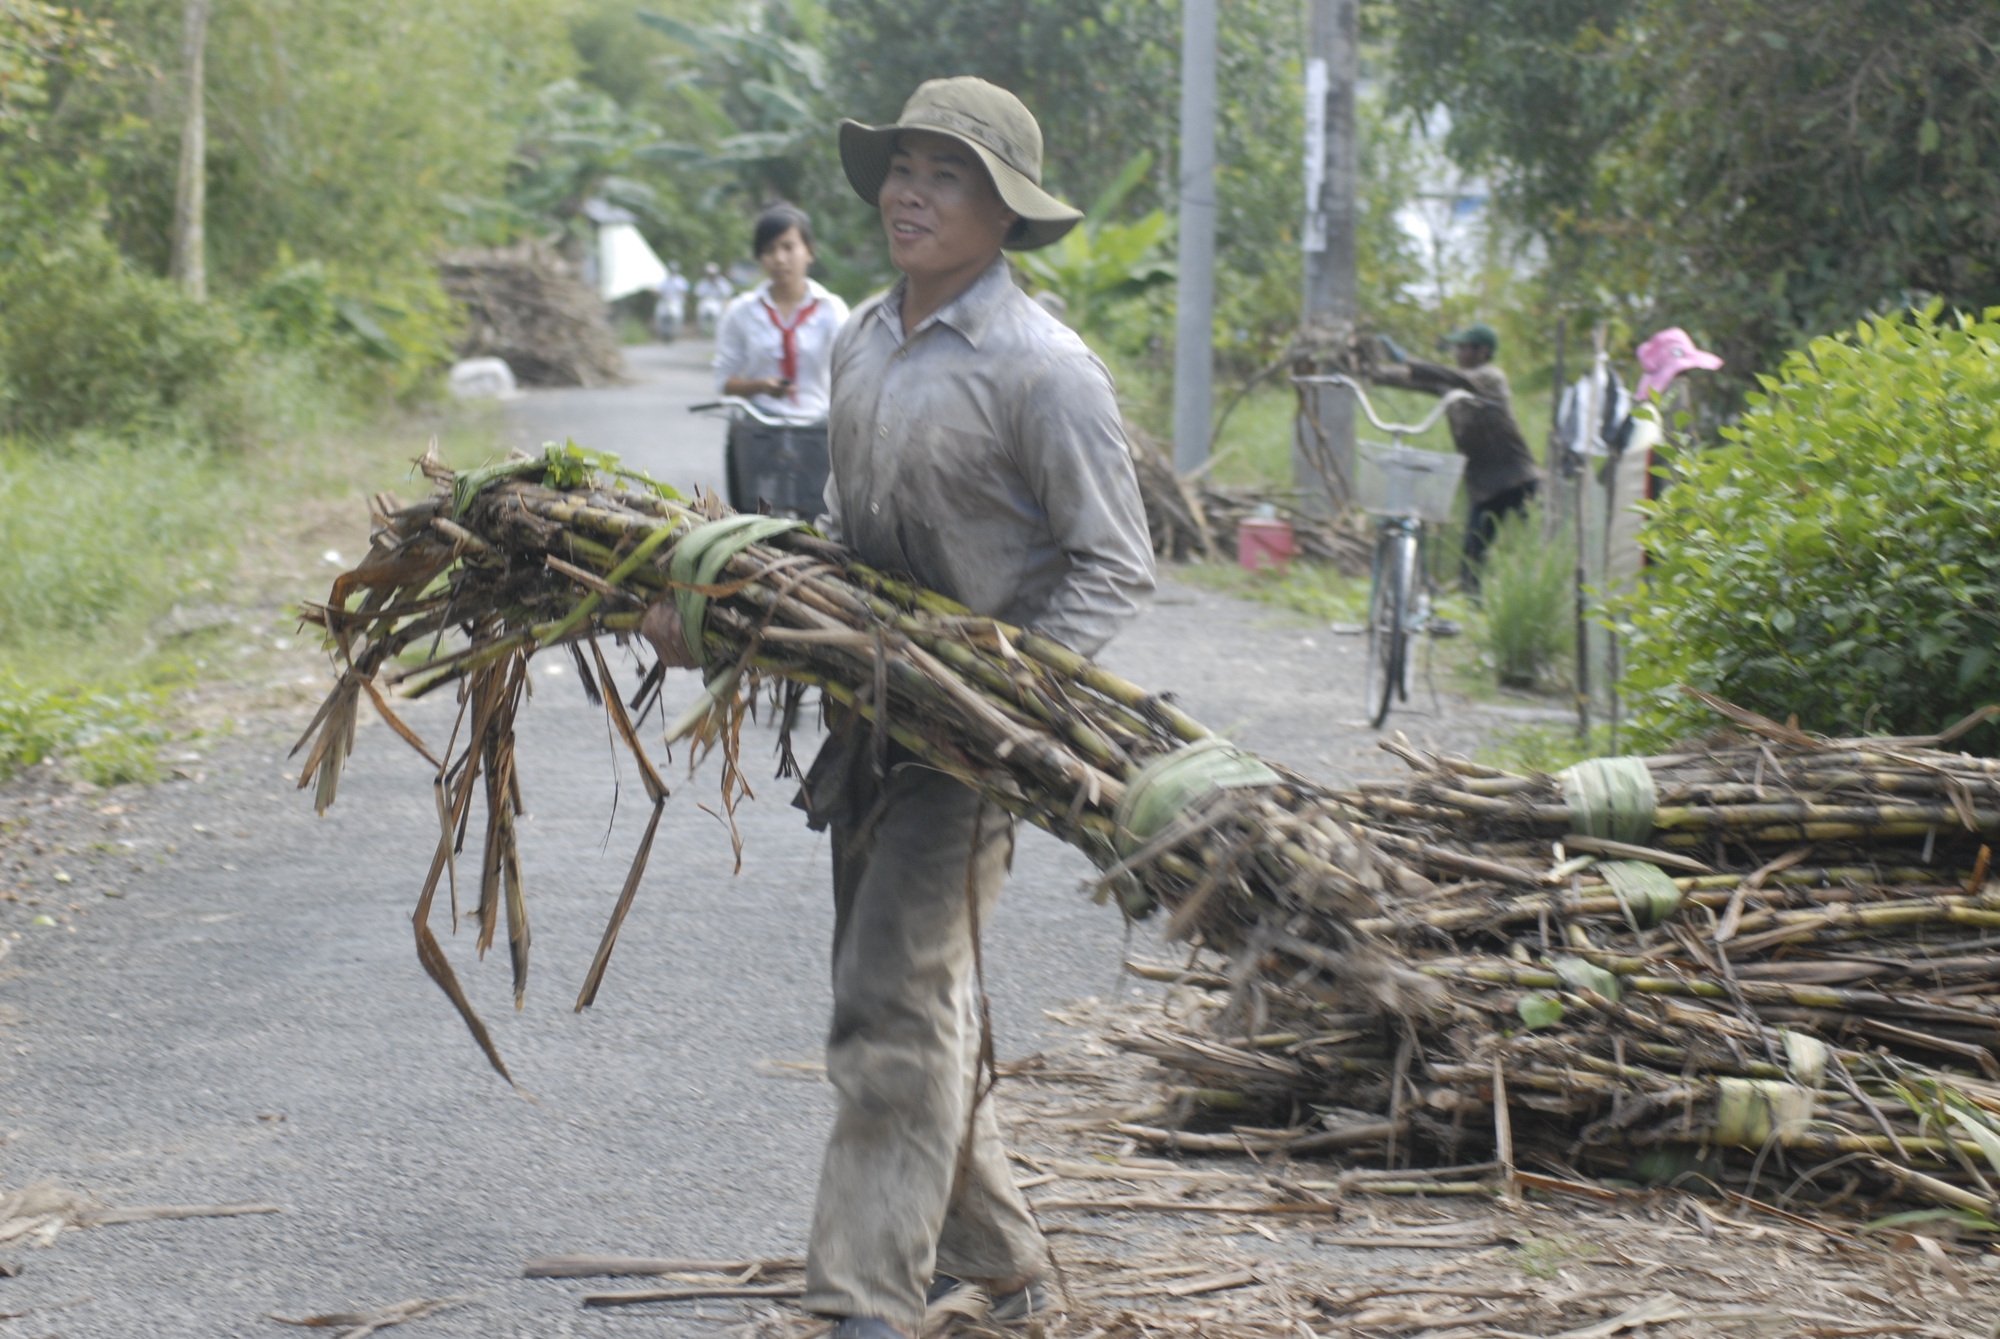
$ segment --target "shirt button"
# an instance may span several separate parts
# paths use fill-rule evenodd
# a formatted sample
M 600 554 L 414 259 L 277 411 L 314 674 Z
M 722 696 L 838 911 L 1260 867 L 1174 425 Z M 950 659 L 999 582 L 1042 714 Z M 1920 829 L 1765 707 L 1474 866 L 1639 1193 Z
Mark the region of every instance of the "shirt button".
M 886 425 L 878 426 L 878 435 L 883 438 L 888 437 L 888 429 Z
M 881 509 L 879 502 L 875 503 L 871 503 L 870 508 L 871 514 L 879 514 Z

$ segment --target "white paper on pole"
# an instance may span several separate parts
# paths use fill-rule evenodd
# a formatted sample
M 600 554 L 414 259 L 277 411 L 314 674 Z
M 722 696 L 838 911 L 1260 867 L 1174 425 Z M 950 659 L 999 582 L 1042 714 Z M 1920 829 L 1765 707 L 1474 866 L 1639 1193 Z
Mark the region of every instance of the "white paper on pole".
M 666 274 L 666 268 L 634 225 L 627 223 L 607 223 L 598 228 L 599 276 L 600 295 L 607 301 L 613 301 L 638 291 L 656 289 Z
M 1305 74 L 1305 197 L 1307 209 L 1303 238 L 1303 249 L 1307 252 L 1325 251 L 1325 220 L 1322 205 L 1326 149 L 1326 105 L 1329 88 L 1328 64 L 1325 59 L 1314 57 L 1307 62 Z

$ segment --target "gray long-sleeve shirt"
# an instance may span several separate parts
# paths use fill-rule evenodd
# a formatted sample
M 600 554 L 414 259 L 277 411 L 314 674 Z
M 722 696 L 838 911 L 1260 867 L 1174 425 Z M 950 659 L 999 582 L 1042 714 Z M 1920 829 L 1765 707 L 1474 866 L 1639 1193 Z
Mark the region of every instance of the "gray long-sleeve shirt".
M 1094 654 L 1130 619 L 1155 582 L 1149 534 L 1109 373 L 1078 337 L 1014 286 L 1002 257 L 968 289 L 905 336 L 900 313 L 904 284 L 859 306 L 838 335 L 833 352 L 826 529 L 872 565 L 901 572 L 983 614 L 1042 632 L 1087 655 Z

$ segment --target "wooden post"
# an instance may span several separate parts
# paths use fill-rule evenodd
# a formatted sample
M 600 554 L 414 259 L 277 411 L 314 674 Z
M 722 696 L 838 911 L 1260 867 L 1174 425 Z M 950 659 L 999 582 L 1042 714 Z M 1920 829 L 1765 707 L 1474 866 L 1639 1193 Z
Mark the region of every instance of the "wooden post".
M 1545 447 L 1545 470 L 1549 491 L 1543 507 L 1544 542 L 1553 540 L 1560 530 L 1562 511 L 1559 491 L 1566 479 L 1562 472 L 1570 463 L 1565 457 L 1565 448 L 1560 438 L 1561 404 L 1566 387 L 1566 351 L 1567 317 L 1559 316 L 1556 331 L 1550 432 Z
M 176 188 L 170 271 L 190 298 L 205 302 L 206 292 L 204 227 L 205 219 L 205 98 L 204 53 L 211 0 L 186 0 L 183 29 L 183 58 L 185 105 Z

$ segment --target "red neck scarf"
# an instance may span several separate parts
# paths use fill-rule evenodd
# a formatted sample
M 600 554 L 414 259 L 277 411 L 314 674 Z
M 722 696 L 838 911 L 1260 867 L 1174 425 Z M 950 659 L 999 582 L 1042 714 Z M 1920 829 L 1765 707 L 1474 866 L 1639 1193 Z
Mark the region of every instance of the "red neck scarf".
M 789 398 L 797 400 L 798 350 L 796 336 L 799 329 L 818 307 L 820 301 L 815 298 L 804 303 L 795 313 L 790 326 L 782 320 L 774 306 L 767 298 L 764 303 L 768 318 L 779 331 L 782 339 L 781 376 L 794 384 Z

